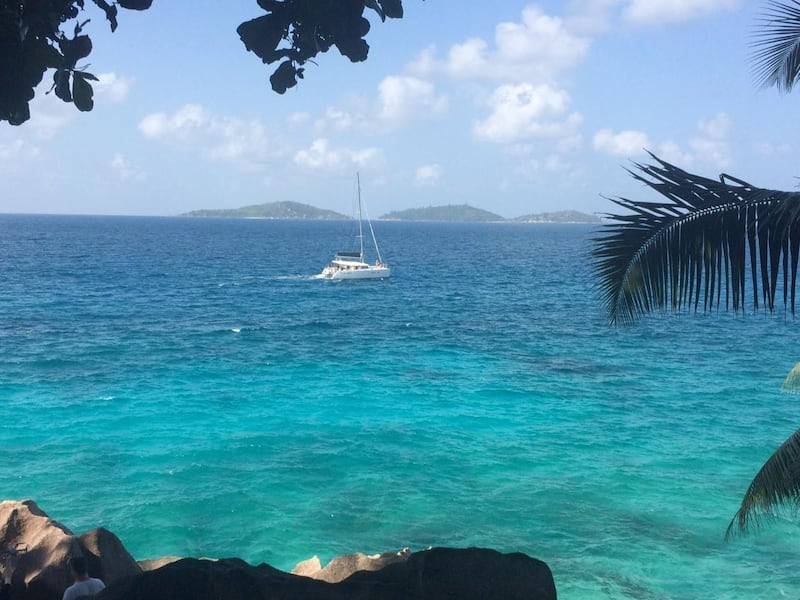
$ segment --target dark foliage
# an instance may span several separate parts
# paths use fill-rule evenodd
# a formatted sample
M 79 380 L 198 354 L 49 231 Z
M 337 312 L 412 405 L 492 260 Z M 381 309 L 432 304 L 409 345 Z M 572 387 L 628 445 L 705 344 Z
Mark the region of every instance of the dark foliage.
M 376 12 L 382 20 L 388 18 L 403 18 L 402 0 L 259 0 L 258 4 L 268 13 L 241 24 L 237 30 L 246 48 L 254 53 L 266 64 L 281 61 L 270 78 L 271 85 L 274 91 L 281 94 L 298 83 L 303 77 L 305 63 L 335 46 L 342 55 L 354 62 L 366 61 L 369 47 L 364 38 L 370 30 L 370 23 L 363 15 L 365 8 L 369 8 Z
M 620 198 L 611 200 L 627 210 L 629 214 L 609 214 L 602 234 L 595 239 L 593 251 L 600 289 L 612 323 L 629 322 L 649 312 L 660 310 L 746 310 L 749 286 L 752 308 L 774 310 L 778 288 L 782 290 L 783 304 L 795 312 L 797 271 L 800 260 L 800 193 L 762 189 L 725 174 L 714 180 L 689 173 L 651 155 L 658 164 L 652 165 L 635 164 L 638 171 L 630 174 L 663 196 L 662 202 L 645 202 Z
M 752 481 L 744 496 L 740 507 L 728 527 L 726 534 L 727 539 L 738 533 L 743 533 L 752 528 L 757 528 L 762 522 L 775 516 L 777 507 L 783 506 L 796 509 L 800 501 L 800 429 L 787 439 L 766 462 Z
M 652 165 L 635 164 L 638 171 L 630 174 L 663 196 L 663 202 L 646 202 L 619 198 L 612 201 L 630 212 L 623 215 L 606 215 L 605 232 L 595 239 L 594 256 L 601 291 L 612 323 L 627 322 L 654 310 L 710 310 L 724 308 L 735 312 L 746 309 L 746 288 L 751 287 L 753 309 L 775 309 L 778 289 L 782 290 L 783 304 L 795 313 L 798 264 L 800 260 L 800 193 L 760 189 L 723 173 L 718 181 L 691 174 L 651 155 L 658 164 Z M 800 503 L 800 433 L 799 429 L 783 443 L 754 478 L 727 530 L 726 539 L 755 527 L 774 516 L 779 507 L 797 507 Z M 796 386 L 798 365 L 788 379 L 785 388 Z
M 43 79 L 48 70 L 53 70 L 53 83 L 51 89 L 63 101 L 73 103 L 80 111 L 90 111 L 93 107 L 93 89 L 90 82 L 98 79 L 78 63 L 88 57 L 92 49 L 91 38 L 83 32 L 89 19 L 85 18 L 86 0 L 0 0 L 0 121 L 6 121 L 17 126 L 30 118 L 29 102 L 33 99 L 35 88 Z M 105 0 L 91 0 L 92 4 L 103 11 L 112 31 L 117 29 L 117 3 L 110 3 Z M 119 0 L 118 5 L 128 9 L 141 10 L 149 8 L 153 0 Z
M 92 42 L 84 30 L 89 21 L 87 4 L 101 10 L 112 31 L 118 27 L 118 7 L 131 10 L 147 10 L 153 0 L 0 0 L 0 120 L 18 126 L 30 118 L 29 104 L 47 71 L 53 71 L 52 91 L 63 101 L 73 103 L 80 111 L 90 111 L 94 107 L 92 82 L 97 80 L 82 63 L 91 54 Z M 369 47 L 365 40 L 371 24 L 362 14 L 367 7 L 384 19 L 403 17 L 402 0 L 256 0 L 266 14 L 241 24 L 238 32 L 247 50 L 253 51 L 265 63 L 281 61 L 270 78 L 273 90 L 282 94 L 303 76 L 305 63 L 334 46 L 353 62 L 366 60 Z
M 790 0 L 783 3 L 775 1 L 767 2 L 767 8 L 759 19 L 760 28 L 756 35 L 753 45 L 756 77 L 762 86 L 767 87 L 774 85 L 781 91 L 790 91 L 800 80 L 800 0 Z

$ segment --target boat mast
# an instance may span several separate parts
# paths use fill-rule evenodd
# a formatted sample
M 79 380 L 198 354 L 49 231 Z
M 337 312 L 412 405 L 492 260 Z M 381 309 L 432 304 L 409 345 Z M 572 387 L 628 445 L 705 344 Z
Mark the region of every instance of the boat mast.
M 359 231 L 361 243 L 362 262 L 364 260 L 363 239 L 362 222 L 362 205 L 360 189 L 360 176 L 357 171 L 358 193 L 359 217 Z M 383 263 L 374 230 L 366 208 L 363 208 L 363 211 L 366 217 L 378 262 L 382 264 Z
M 363 232 L 362 223 L 362 205 L 361 201 L 360 180 L 360 176 L 357 171 L 357 185 L 358 207 L 359 234 L 360 254 L 360 259 L 362 263 L 364 260 Z
M 372 224 L 368 214 L 367 215 L 367 219 L 371 235 L 376 253 L 379 263 L 383 264 L 382 258 L 380 253 Z

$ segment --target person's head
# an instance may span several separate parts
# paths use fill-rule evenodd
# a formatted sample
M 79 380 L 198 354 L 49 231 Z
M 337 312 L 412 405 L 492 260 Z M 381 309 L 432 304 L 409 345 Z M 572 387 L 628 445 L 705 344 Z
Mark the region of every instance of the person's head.
M 86 559 L 82 556 L 74 556 L 69 559 L 69 564 L 71 572 L 74 577 L 78 578 L 87 576 L 87 566 Z

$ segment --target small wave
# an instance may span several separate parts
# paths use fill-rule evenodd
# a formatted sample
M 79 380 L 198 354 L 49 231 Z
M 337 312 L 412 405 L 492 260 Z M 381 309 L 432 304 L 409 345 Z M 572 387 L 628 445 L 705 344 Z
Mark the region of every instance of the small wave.
M 236 328 L 231 328 L 230 332 L 237 333 L 237 334 L 241 332 L 241 328 L 239 327 L 234 327 Z
M 265 278 L 268 280 L 279 281 L 307 281 L 317 279 L 319 275 L 297 274 L 287 275 L 276 275 Z

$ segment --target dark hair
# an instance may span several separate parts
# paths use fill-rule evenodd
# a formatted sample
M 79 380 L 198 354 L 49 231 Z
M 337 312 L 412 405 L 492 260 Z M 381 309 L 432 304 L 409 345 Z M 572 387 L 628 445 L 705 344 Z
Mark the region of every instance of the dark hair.
M 87 566 L 86 559 L 82 556 L 72 556 L 68 562 L 70 567 L 73 571 L 79 575 L 83 575 L 87 574 Z

